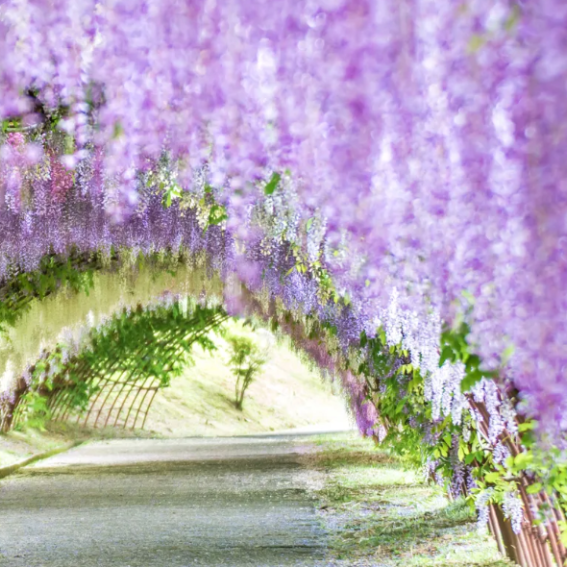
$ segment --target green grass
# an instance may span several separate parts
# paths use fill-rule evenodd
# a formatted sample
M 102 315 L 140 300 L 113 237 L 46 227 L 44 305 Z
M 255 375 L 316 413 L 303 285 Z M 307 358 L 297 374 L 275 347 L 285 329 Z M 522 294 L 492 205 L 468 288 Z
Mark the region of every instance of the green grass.
M 330 561 L 338 561 L 338 565 L 365 565 L 417 567 L 506 567 L 512 564 L 500 556 L 495 543 L 489 535 L 477 532 L 474 513 L 464 501 L 449 503 L 439 488 L 424 484 L 418 473 L 404 469 L 396 459 L 376 449 L 373 442 L 350 435 L 314 438 L 318 451 L 313 455 L 305 457 L 308 465 L 324 472 L 324 486 L 316 492 L 321 520 L 330 537 Z
M 10 466 L 34 455 L 63 448 L 69 444 L 69 436 L 65 434 L 56 433 L 28 428 L 23 431 L 12 431 L 6 434 L 0 435 L 0 467 Z

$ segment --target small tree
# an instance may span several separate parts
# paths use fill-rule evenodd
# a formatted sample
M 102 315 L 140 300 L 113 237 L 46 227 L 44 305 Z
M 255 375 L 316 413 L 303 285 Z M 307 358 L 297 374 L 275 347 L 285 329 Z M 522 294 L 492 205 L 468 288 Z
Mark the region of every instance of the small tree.
M 226 339 L 229 345 L 230 351 L 230 357 L 229 361 L 232 371 L 236 378 L 235 391 L 235 405 L 237 409 L 242 410 L 243 402 L 246 391 L 254 379 L 261 370 L 266 362 L 266 357 L 253 339 L 244 335 L 228 335 Z

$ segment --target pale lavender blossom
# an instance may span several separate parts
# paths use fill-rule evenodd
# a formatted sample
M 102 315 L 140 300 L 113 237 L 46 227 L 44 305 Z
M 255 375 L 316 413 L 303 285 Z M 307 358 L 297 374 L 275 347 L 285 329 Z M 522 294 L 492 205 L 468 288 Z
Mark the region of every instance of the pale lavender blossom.
M 518 493 L 506 493 L 502 505 L 502 509 L 506 518 L 510 520 L 514 533 L 519 534 L 522 528 L 522 524 L 524 517 L 523 505 Z
M 477 517 L 477 526 L 480 531 L 485 531 L 488 522 L 489 514 L 489 503 L 493 495 L 494 490 L 490 488 L 482 491 L 477 497 L 475 501 L 478 516 Z

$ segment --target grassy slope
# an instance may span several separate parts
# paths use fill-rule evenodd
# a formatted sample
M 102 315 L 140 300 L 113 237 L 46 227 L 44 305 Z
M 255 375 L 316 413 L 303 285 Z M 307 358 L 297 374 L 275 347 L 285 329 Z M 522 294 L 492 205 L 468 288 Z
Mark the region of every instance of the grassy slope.
M 195 349 L 195 365 L 187 369 L 182 377 L 174 379 L 170 388 L 162 390 L 156 397 L 145 428 L 163 436 L 222 435 L 239 435 L 297 428 L 319 424 L 327 424 L 345 428 L 350 427 L 343 399 L 331 393 L 331 385 L 324 382 L 318 373 L 308 369 L 286 345 L 275 345 L 271 348 L 269 361 L 261 374 L 252 384 L 246 394 L 242 412 L 234 407 L 234 377 L 225 363 L 228 357 L 224 341 L 218 339 L 218 351 L 210 354 Z
M 479 533 L 476 528 L 474 514 L 464 502 L 449 503 L 438 488 L 422 484 L 418 474 L 403 469 L 397 461 L 374 447 L 372 442 L 360 439 L 353 434 L 316 438 L 320 452 L 304 458 L 309 466 L 325 472 L 325 486 L 316 492 L 320 507 L 320 519 L 330 534 L 331 554 L 329 564 L 346 567 L 369 565 L 415 567 L 506 567 L 511 565 L 499 555 L 496 545 L 489 535 Z

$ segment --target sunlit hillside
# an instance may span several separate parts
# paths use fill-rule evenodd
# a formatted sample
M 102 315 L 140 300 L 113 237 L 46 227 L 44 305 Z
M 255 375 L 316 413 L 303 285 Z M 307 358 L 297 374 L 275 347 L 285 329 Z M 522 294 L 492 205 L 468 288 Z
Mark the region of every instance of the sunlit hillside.
M 262 372 L 252 384 L 246 394 L 242 411 L 235 409 L 234 394 L 235 379 L 227 363 L 229 358 L 226 342 L 219 336 L 216 340 L 218 350 L 212 353 L 195 350 L 194 365 L 188 368 L 182 377 L 174 379 L 170 387 L 161 391 L 155 399 L 146 424 L 146 430 L 166 436 L 211 435 L 236 435 L 323 425 L 333 428 L 348 428 L 350 424 L 343 397 L 332 392 L 336 387 L 317 372 L 309 369 L 287 345 L 279 344 L 272 340 L 268 353 L 268 361 Z M 266 340 L 265 336 L 260 336 L 259 341 Z

